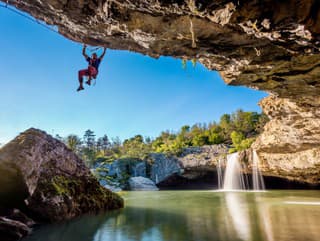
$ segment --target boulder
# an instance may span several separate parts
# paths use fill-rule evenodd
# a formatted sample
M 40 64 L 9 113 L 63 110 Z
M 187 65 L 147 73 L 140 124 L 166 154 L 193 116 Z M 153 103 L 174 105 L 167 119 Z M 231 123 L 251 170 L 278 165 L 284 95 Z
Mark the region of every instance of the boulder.
M 119 192 L 123 190 L 119 187 L 114 185 L 107 184 L 103 186 L 105 187 L 105 188 L 113 192 Z
M 5 217 L 10 219 L 16 221 L 20 222 L 26 225 L 31 228 L 32 226 L 36 224 L 33 220 L 19 210 L 17 209 L 12 209 L 14 210 L 10 210 L 10 211 Z
M 157 191 L 158 189 L 154 182 L 150 179 L 143 177 L 131 177 L 129 180 L 129 184 L 130 190 L 135 191 Z
M 81 159 L 69 149 L 61 142 L 42 131 L 32 128 L 22 133 L 12 141 L 0 149 L 0 172 L 4 176 L 0 177 L 1 185 L 13 184 L 6 188 L 6 197 L 9 200 L 19 197 L 16 203 L 21 203 L 25 200 L 26 207 L 34 219 L 38 220 L 51 222 L 60 221 L 73 218 L 84 213 L 95 213 L 99 211 L 106 210 L 115 209 L 123 207 L 123 202 L 122 198 L 101 186 Z M 13 173 L 19 174 L 15 179 Z M 20 193 L 22 189 L 24 193 Z
M 31 233 L 31 228 L 30 228 L 25 224 L 19 221 L 16 221 L 8 218 L 2 217 L 0 217 L 0 240 L 3 241 L 14 241 L 19 240 L 24 237 Z

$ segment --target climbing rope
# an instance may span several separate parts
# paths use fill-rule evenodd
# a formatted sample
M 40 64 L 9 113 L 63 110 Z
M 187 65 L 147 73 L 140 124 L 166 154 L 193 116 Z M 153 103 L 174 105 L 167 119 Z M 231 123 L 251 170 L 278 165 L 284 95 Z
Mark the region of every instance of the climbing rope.
M 20 3 L 20 0 L 6 0 L 6 3 L 0 2 L 0 8 L 3 8 L 8 10 L 18 15 L 43 27 L 50 31 L 60 35 L 60 33 L 55 29 L 45 24 L 30 16 L 20 11 L 15 8 L 10 6 L 10 2 L 12 2 L 18 4 Z M 91 53 L 98 50 L 102 47 L 94 47 L 89 49 Z M 96 84 L 96 79 L 94 79 L 93 86 L 97 85 Z
M 57 34 L 59 34 L 59 36 L 61 36 L 58 30 L 55 29 L 41 22 L 34 18 L 29 16 L 30 15 L 25 14 L 22 12 L 13 7 L 10 6 L 11 1 L 12 2 L 16 4 L 18 4 L 22 1 L 14 0 L 7 0 L 5 3 L 1 2 L 0 7 L 8 10 L 20 16 L 40 25 L 48 30 L 49 30 Z M 100 47 L 94 47 L 89 49 L 90 52 L 93 52 L 98 50 L 102 48 Z
M 9 6 L 10 2 L 10 1 L 7 0 L 6 3 L 4 3 L 0 2 L 0 7 L 8 10 L 14 13 L 31 21 L 40 25 L 48 30 L 49 30 L 57 34 L 59 34 L 59 36 L 61 36 L 59 32 L 55 29 L 45 24 L 30 16 L 23 13 L 15 8 Z M 102 48 L 100 47 L 92 47 L 94 48 L 89 48 L 90 53 L 91 52 L 94 52 Z M 19 1 L 15 1 L 13 2 L 19 3 Z
M 0 7 L 8 10 L 12 12 L 33 22 L 38 24 L 47 29 L 55 33 L 60 35 L 58 31 L 56 29 L 52 28 L 45 24 L 23 13 L 15 8 L 10 6 L 10 2 L 11 1 L 7 0 L 6 3 L 2 3 L 1 1 Z M 15 1 L 13 2 L 19 3 L 19 1 Z

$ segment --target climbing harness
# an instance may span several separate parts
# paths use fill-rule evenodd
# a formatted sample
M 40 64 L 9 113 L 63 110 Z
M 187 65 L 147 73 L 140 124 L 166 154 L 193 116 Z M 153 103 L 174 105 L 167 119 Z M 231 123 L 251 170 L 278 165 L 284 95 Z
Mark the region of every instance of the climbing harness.
M 8 10 L 22 17 L 39 25 L 45 28 L 50 31 L 60 35 L 59 31 L 57 29 L 37 20 L 37 19 L 34 18 L 26 14 L 25 14 L 16 8 L 11 6 L 11 4 L 15 4 L 16 6 L 22 2 L 21 0 L 6 0 L 6 3 L 0 2 L 0 8 L 3 8 Z M 93 47 L 88 49 L 91 52 L 99 51 L 98 50 L 102 48 L 103 47 Z M 94 82 L 93 80 L 92 84 L 94 87 L 96 84 L 96 78 L 93 78 Z
M 92 86 L 96 86 L 96 78 L 92 78 L 91 80 Z M 87 81 L 89 80 L 89 76 L 87 76 L 85 77 Z

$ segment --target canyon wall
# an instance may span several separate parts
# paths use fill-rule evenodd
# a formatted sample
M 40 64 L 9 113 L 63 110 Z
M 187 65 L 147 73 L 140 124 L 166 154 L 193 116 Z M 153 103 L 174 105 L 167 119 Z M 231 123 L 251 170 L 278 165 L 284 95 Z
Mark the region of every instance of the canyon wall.
M 316 0 L 287 0 L 283 1 L 271 0 L 239 0 L 235 1 L 221 0 L 212 1 L 202 0 L 73 0 L 28 0 L 18 1 L 8 0 L 9 4 L 51 25 L 57 26 L 59 33 L 71 40 L 96 46 L 103 46 L 113 49 L 120 49 L 134 51 L 154 57 L 169 56 L 187 60 L 197 60 L 211 70 L 217 70 L 228 85 L 242 85 L 269 92 L 271 96 L 261 102 L 261 106 L 271 119 L 264 132 L 254 144 L 264 166 L 276 174 L 307 182 L 319 182 L 319 138 L 320 72 L 320 2 Z

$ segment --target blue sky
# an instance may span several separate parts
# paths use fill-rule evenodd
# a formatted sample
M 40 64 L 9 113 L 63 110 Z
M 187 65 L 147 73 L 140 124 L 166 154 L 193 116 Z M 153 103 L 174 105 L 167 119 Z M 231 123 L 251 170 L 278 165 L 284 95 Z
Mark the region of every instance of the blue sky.
M 250 111 L 260 111 L 257 102 L 267 94 L 242 87 L 234 87 L 225 85 L 217 72 L 207 70 L 199 64 L 194 69 L 190 62 L 185 71 L 182 67 L 181 60 L 165 57 L 155 59 L 139 54 L 122 51 L 108 50 L 105 59 L 100 65 L 99 74 L 96 86 L 88 88 L 84 91 L 79 93 L 75 91 L 78 86 L 77 79 L 77 71 L 87 66 L 81 54 L 82 45 L 71 41 L 0 7 L 0 37 L 1 53 L 0 65 L 1 75 L 0 82 L 1 86 L 0 103 L 0 143 L 5 143 L 27 128 L 32 127 L 40 128 L 51 134 L 65 136 L 72 133 L 82 136 L 85 130 L 90 128 L 99 136 L 106 134 L 111 137 L 119 136 L 122 140 L 137 134 L 154 137 L 164 130 L 176 130 L 185 124 L 201 123 L 216 120 L 224 113 L 230 113 L 240 108 Z

